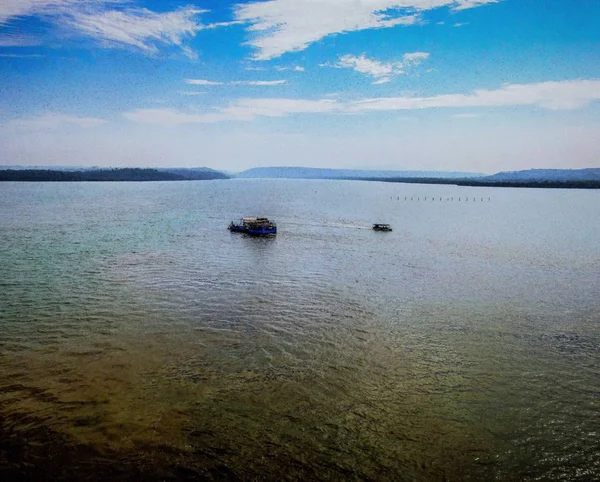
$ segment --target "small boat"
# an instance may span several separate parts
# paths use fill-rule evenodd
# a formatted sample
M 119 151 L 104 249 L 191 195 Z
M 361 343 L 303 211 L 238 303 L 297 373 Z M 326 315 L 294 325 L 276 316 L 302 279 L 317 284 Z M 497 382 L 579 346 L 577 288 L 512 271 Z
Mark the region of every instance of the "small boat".
M 375 225 L 374 223 L 372 229 L 376 231 L 378 231 L 391 232 L 392 230 L 391 226 L 388 224 L 376 223 Z
M 238 223 L 231 222 L 227 228 L 232 232 L 239 232 L 251 235 L 275 235 L 277 232 L 277 228 L 276 224 L 265 217 L 246 217 L 241 219 Z

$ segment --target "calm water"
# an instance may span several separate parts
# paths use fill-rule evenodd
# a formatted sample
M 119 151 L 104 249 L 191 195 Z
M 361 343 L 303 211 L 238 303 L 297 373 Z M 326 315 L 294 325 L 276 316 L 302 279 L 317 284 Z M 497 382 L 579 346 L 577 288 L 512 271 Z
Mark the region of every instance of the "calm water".
M 163 183 L 2 183 L 0 191 L 0 478 L 211 480 L 600 480 L 600 192 L 586 191 L 487 189 L 357 182 L 248 180 Z M 255 239 L 227 232 L 228 221 L 257 213 L 275 219 L 280 230 L 275 239 Z M 393 233 L 378 233 L 368 229 L 372 222 L 391 222 Z

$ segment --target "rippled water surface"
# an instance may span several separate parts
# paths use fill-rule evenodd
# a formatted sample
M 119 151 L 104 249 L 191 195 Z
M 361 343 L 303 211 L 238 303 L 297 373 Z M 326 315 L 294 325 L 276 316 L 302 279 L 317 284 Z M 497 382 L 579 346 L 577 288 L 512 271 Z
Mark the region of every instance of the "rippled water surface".
M 589 480 L 600 479 L 600 193 L 587 191 L 487 189 L 358 182 L 234 180 L 167 183 L 2 183 L 0 194 L 0 478 L 90 480 L 144 479 L 149 480 Z M 276 238 L 260 239 L 227 232 L 228 221 L 247 215 L 266 215 L 279 223 Z M 372 232 L 372 222 L 391 222 L 393 233 Z

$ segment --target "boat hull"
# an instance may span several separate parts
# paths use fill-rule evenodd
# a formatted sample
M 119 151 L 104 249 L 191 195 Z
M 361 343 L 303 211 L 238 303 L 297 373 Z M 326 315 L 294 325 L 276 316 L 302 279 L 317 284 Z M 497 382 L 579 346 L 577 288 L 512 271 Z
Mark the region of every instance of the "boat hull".
M 240 223 L 231 222 L 228 228 L 231 232 L 238 232 L 253 236 L 269 236 L 277 234 L 277 228 L 275 224 L 271 222 L 266 218 L 243 218 Z
M 388 224 L 374 223 L 372 229 L 375 231 L 387 232 L 391 232 L 392 230 L 391 226 Z
M 264 236 L 273 235 L 277 234 L 277 229 L 275 228 L 268 228 L 260 229 L 248 228 L 245 232 L 246 234 L 256 236 Z

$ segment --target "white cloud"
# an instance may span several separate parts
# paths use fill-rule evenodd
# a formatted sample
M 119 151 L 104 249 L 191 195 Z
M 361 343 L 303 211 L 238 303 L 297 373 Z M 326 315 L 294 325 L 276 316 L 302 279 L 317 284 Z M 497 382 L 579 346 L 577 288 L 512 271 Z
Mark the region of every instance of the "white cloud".
M 238 5 L 235 10 L 236 19 L 250 24 L 246 29 L 251 35 L 248 44 L 256 49 L 255 60 L 266 60 L 280 56 L 285 53 L 303 50 L 313 43 L 333 34 L 376 28 L 385 28 L 400 25 L 412 25 L 418 23 L 422 12 L 443 7 L 460 10 L 476 7 L 489 3 L 495 3 L 500 0 L 266 0 Z
M 76 12 L 65 18 L 64 23 L 70 26 L 77 31 L 95 39 L 105 46 L 114 47 L 134 47 L 146 53 L 154 54 L 159 51 L 159 46 L 177 46 L 190 58 L 195 58 L 195 54 L 190 48 L 183 45 L 184 40 L 193 36 L 203 27 L 196 21 L 196 16 L 205 11 L 188 7 L 169 12 L 158 13 L 142 8 L 123 11 L 111 10 L 95 13 Z
M 103 119 L 88 117 L 82 117 L 58 113 L 49 113 L 38 116 L 15 119 L 8 122 L 9 126 L 34 130 L 40 130 L 55 129 L 67 125 L 74 125 L 85 128 L 97 127 L 106 123 L 107 122 Z
M 204 91 L 180 91 L 179 93 L 180 95 L 189 96 L 196 96 L 206 94 L 206 92 Z
M 44 57 L 43 55 L 39 54 L 10 54 L 0 53 L 0 58 L 40 58 Z
M 17 33 L 8 32 L 0 36 L 0 47 L 16 47 L 33 46 L 37 46 L 41 44 L 41 40 L 32 36 L 24 35 Z M 2 26 L 1 22 L 0 26 Z
M 507 84 L 503 88 L 494 90 L 477 90 L 470 94 L 450 94 L 427 97 L 394 97 L 366 99 L 348 104 L 347 108 L 352 111 L 379 111 L 410 110 L 432 108 L 489 107 L 516 106 L 537 106 L 553 110 L 567 110 L 582 107 L 593 101 L 600 100 L 600 80 L 574 80 L 558 82 L 545 82 L 533 84 Z
M 188 84 L 193 85 L 204 85 L 206 86 L 211 85 L 221 85 L 224 83 L 220 82 L 213 81 L 202 79 L 187 79 L 184 81 Z
M 503 0 L 457 0 L 457 5 L 452 8 L 455 10 L 462 10 L 477 7 L 485 4 L 494 3 L 498 3 Z
M 92 38 L 105 47 L 116 48 L 134 48 L 147 54 L 155 54 L 163 47 L 176 47 L 193 60 L 197 54 L 183 42 L 196 35 L 199 30 L 230 25 L 230 23 L 203 25 L 196 20 L 197 15 L 206 11 L 190 7 L 160 13 L 143 8 L 110 9 L 113 4 L 130 4 L 130 0 L 1 0 L 0 5 L 0 25 L 6 24 L 13 19 L 28 16 L 37 16 L 56 25 L 59 29 L 68 34 L 77 36 L 82 35 Z M 27 38 L 23 38 L 18 45 L 27 45 Z
M 337 102 L 329 99 L 315 100 L 288 99 L 282 98 L 269 98 L 265 99 L 240 99 L 224 108 L 218 109 L 210 113 L 199 114 L 183 112 L 175 109 L 138 109 L 122 114 L 126 118 L 137 123 L 172 125 L 210 123 L 235 120 L 242 121 L 248 121 L 258 117 L 282 117 L 292 114 L 321 113 L 331 112 L 337 109 Z
M 418 65 L 429 57 L 429 53 L 422 52 L 404 53 L 402 61 L 385 63 L 372 59 L 367 58 L 364 53 L 358 57 L 350 55 L 345 55 L 339 58 L 338 63 L 330 66 L 339 68 L 351 68 L 358 72 L 371 76 L 375 79 L 373 84 L 381 84 L 390 82 L 393 76 L 399 75 L 405 73 L 406 69 Z
M 414 52 L 410 53 L 405 53 L 403 56 L 403 60 L 405 64 L 412 65 L 418 65 L 429 58 L 430 54 L 426 52 Z
M 272 81 L 235 81 L 229 82 L 229 84 L 234 85 L 240 85 L 261 86 L 273 86 L 285 84 L 288 81 L 284 80 L 274 80 Z
M 206 86 L 219 85 L 238 85 L 261 86 L 275 86 L 285 84 L 287 81 L 283 79 L 281 80 L 272 80 L 268 81 L 264 80 L 250 81 L 237 81 L 221 82 L 213 81 L 202 79 L 186 79 L 185 83 L 192 85 L 202 85 Z
M 366 58 L 363 53 L 359 58 L 351 55 L 345 55 L 341 57 L 336 65 L 337 67 L 346 68 L 352 68 L 356 71 L 362 73 L 367 74 L 377 79 L 381 82 L 386 82 L 390 80 L 390 76 L 401 71 L 402 63 L 384 63 L 374 60 Z
M 391 79 L 390 77 L 383 77 L 371 83 L 374 85 L 379 85 L 383 84 L 388 83 L 392 80 Z
M 296 65 L 294 66 L 274 66 L 275 70 L 282 72 L 283 71 L 287 71 L 304 72 L 306 68 Z
M 536 106 L 552 110 L 563 110 L 580 108 L 594 101 L 600 100 L 600 80 L 576 80 L 559 82 L 545 82 L 533 84 L 511 84 L 495 90 L 477 90 L 470 94 L 450 94 L 426 97 L 389 97 L 366 99 L 346 103 L 330 98 L 311 100 L 276 98 L 238 99 L 226 107 L 219 108 L 209 113 L 188 113 L 172 109 L 139 109 L 122 114 L 127 118 L 135 122 L 165 124 L 207 123 L 236 120 L 247 121 L 260 117 L 282 117 L 295 114 L 352 113 L 387 111 L 415 110 L 435 108 L 462 108 L 522 106 Z M 454 117 L 472 117 L 478 114 L 458 114 Z
M 450 117 L 450 118 L 459 119 L 464 119 L 479 118 L 482 116 L 478 114 L 466 113 L 462 113 L 464 114 L 455 114 L 451 116 Z
M 293 114 L 326 113 L 333 112 L 338 109 L 338 102 L 330 99 L 310 100 L 278 98 L 264 98 L 262 99 L 239 99 L 229 106 L 220 110 L 221 120 L 250 120 L 260 116 L 271 117 L 282 117 Z
M 86 5 L 114 3 L 119 3 L 119 0 L 32 0 L 2 0 L 0 3 L 0 25 L 8 23 L 11 19 L 34 15 L 53 15 L 66 12 L 70 9 L 77 6 Z

